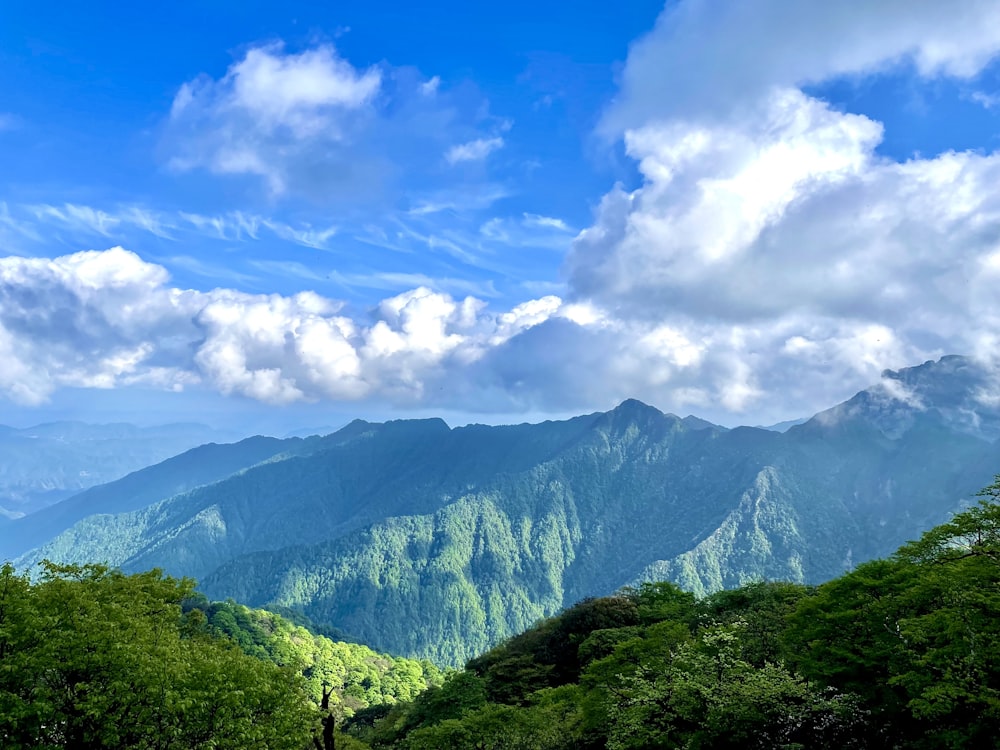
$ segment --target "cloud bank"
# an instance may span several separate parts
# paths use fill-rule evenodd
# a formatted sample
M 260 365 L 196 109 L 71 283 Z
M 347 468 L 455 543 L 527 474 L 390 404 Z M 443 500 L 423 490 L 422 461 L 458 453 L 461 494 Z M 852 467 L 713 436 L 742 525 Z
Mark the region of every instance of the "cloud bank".
M 168 271 L 120 247 L 102 251 L 86 251 L 52 259 L 0 258 L 0 354 L 8 364 L 0 375 L 0 392 L 17 403 L 40 404 L 58 387 L 107 388 L 139 384 L 176 390 L 200 383 L 226 394 L 236 394 L 273 404 L 322 399 L 353 400 L 377 397 L 406 405 L 424 402 L 428 389 L 443 382 L 493 348 L 559 310 L 559 299 L 535 301 L 497 317 L 486 312 L 484 303 L 470 296 L 460 300 L 422 287 L 381 301 L 363 324 L 342 313 L 342 304 L 309 291 L 293 295 L 255 295 L 224 288 L 205 292 L 170 287 Z
M 274 404 L 330 399 L 508 412 L 602 408 L 631 395 L 681 413 L 690 411 L 727 422 L 774 421 L 814 412 L 877 380 L 880 371 L 955 352 L 994 357 L 1000 338 L 1000 153 L 948 152 L 898 162 L 879 155 L 884 125 L 861 114 L 843 112 L 811 93 L 816 85 L 844 76 L 907 75 L 920 85 L 947 79 L 975 84 L 1000 51 L 1000 6 L 990 0 L 808 3 L 785 0 L 682 0 L 668 5 L 652 31 L 633 45 L 601 129 L 623 143 L 641 178 L 634 188 L 615 187 L 600 199 L 591 225 L 578 233 L 565 262 L 563 291 L 495 311 L 476 296 L 458 298 L 422 286 L 356 311 L 316 293 L 253 295 L 230 289 L 199 291 L 174 288 L 165 269 L 121 248 L 42 259 L 0 259 L 0 354 L 9 365 L 0 375 L 0 392 L 21 403 L 37 403 L 62 386 L 114 387 L 136 383 L 182 389 L 196 384 Z M 177 94 L 166 137 L 176 168 L 259 178 L 273 195 L 324 193 L 332 182 L 358 193 L 392 158 L 390 133 L 419 133 L 428 170 L 483 161 L 504 144 L 494 122 L 478 129 L 456 126 L 441 83 L 387 68 L 355 69 L 329 46 L 294 54 L 272 45 L 249 49 L 221 78 L 190 81 Z M 522 220 L 488 221 L 479 234 L 516 246 L 519 232 L 544 227 L 560 243 L 571 230 L 560 220 L 525 212 Z M 61 209 L 51 219 L 106 228 L 115 217 Z M 298 241 L 318 248 L 336 236 L 332 226 Z M 450 198 L 414 207 L 416 215 L 448 212 Z

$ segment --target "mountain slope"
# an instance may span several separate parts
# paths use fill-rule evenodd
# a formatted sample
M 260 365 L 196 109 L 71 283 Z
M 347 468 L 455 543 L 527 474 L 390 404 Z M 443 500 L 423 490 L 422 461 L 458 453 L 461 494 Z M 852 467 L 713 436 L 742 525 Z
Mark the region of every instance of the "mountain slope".
M 176 424 L 142 428 L 128 424 L 90 425 L 78 422 L 58 422 L 22 429 L 0 426 L 0 516 L 19 517 L 31 513 L 89 487 L 105 483 L 209 441 L 227 437 L 228 434 L 197 424 Z
M 174 574 L 195 576 L 212 597 L 234 597 L 254 606 L 277 605 L 295 608 L 381 649 L 456 663 L 570 603 L 638 580 L 669 577 L 700 593 L 765 577 L 817 583 L 837 575 L 854 564 L 884 554 L 944 519 L 992 476 L 1000 462 L 994 427 L 1000 420 L 987 395 L 992 373 L 967 359 L 947 358 L 884 376 L 880 384 L 784 433 L 752 428 L 726 430 L 692 418 L 681 419 L 632 400 L 611 411 L 536 425 L 448 428 L 440 419 L 351 425 L 314 443 L 306 454 L 279 457 L 217 482 L 124 514 L 87 518 L 23 559 L 104 560 L 133 571 L 159 565 Z
M 257 436 L 232 444 L 207 444 L 192 449 L 160 463 L 132 473 L 118 480 L 89 489 L 0 527 L 0 559 L 11 559 L 50 539 L 91 515 L 120 513 L 141 509 L 155 502 L 206 484 L 211 484 L 280 453 L 301 450 L 304 440 L 286 440 Z

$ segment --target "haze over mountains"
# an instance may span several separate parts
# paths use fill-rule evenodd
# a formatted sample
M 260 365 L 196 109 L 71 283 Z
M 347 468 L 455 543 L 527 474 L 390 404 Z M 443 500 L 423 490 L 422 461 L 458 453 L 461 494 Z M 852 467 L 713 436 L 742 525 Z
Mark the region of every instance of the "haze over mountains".
M 1000 411 L 994 371 L 964 357 L 949 357 L 884 375 L 881 383 L 785 432 L 746 427 L 726 429 L 693 417 L 680 418 L 630 399 L 612 411 L 534 425 L 449 427 L 437 419 L 372 424 L 359 420 L 326 437 L 280 440 L 259 437 L 229 446 L 205 446 L 65 501 L 0 528 L 0 554 L 26 565 L 45 558 L 69 562 L 104 561 L 130 571 L 159 566 L 171 574 L 195 577 L 210 598 L 232 597 L 251 606 L 289 606 L 383 650 L 456 664 L 572 602 L 648 578 L 671 578 L 699 594 L 763 577 L 818 583 L 872 557 L 886 555 L 959 509 L 1000 467 Z
M 108 482 L 203 443 L 214 440 L 232 440 L 233 433 L 197 424 L 171 424 L 153 427 L 139 427 L 129 424 L 90 425 L 79 422 L 54 422 L 27 428 L 17 428 L 0 425 L 0 519 L 25 515 L 77 493 L 83 489 Z

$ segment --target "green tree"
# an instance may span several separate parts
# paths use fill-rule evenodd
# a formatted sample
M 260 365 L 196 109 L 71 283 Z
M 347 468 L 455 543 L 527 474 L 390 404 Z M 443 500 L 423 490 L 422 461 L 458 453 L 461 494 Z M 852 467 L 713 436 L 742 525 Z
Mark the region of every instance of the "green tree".
M 784 668 L 770 663 L 758 669 L 741 658 L 741 636 L 746 624 L 737 622 L 704 630 L 696 640 L 681 644 L 669 660 L 653 665 L 640 665 L 631 676 L 623 677 L 610 693 L 608 749 L 617 750 L 636 750 L 648 748 L 698 748 L 702 750 L 753 748 L 764 750 L 805 747 L 830 750 L 863 746 L 863 715 L 852 697 L 811 687 Z
M 7 564 L 0 571 L 0 746 L 10 750 L 33 748 L 148 748 L 158 750 L 201 748 L 222 750 L 251 747 L 299 750 L 307 743 L 316 718 L 297 673 L 246 655 L 227 642 L 199 634 L 182 615 L 181 602 L 192 593 L 193 582 L 163 577 L 159 571 L 128 576 L 101 566 L 44 566 L 39 582 L 33 584 Z
M 869 563 L 819 588 L 815 595 L 802 600 L 791 618 L 784 639 L 797 667 L 810 679 L 858 694 L 870 709 L 884 747 L 951 748 L 991 746 L 1000 732 L 1000 504 L 1000 479 L 981 492 L 987 499 L 901 548 L 892 559 Z

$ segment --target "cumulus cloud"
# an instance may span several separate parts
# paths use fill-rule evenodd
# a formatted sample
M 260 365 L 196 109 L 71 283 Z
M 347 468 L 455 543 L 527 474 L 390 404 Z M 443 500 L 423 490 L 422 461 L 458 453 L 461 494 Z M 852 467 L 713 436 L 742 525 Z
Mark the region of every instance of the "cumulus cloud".
M 379 302 L 366 322 L 345 315 L 341 303 L 308 291 L 290 296 L 249 294 L 225 288 L 204 292 L 170 287 L 167 270 L 119 247 L 105 251 L 87 251 L 51 259 L 11 257 L 0 259 L 0 352 L 7 363 L 0 377 L 0 392 L 19 403 L 40 404 L 57 388 L 68 386 L 106 388 L 135 384 L 178 389 L 198 383 L 218 390 L 276 404 L 319 399 L 354 400 L 373 396 L 411 404 L 424 402 L 428 384 L 442 382 L 480 358 L 485 351 L 553 315 L 560 306 L 555 298 L 521 306 L 499 317 L 487 311 L 485 302 L 470 296 L 460 300 L 422 286 Z
M 206 170 L 217 175 L 249 178 L 261 182 L 272 198 L 296 195 L 319 202 L 378 201 L 410 170 L 425 176 L 433 173 L 432 164 L 445 151 L 452 162 L 480 160 L 504 143 L 502 139 L 478 136 L 478 126 L 497 127 L 486 114 L 489 104 L 470 87 L 454 92 L 446 89 L 438 76 L 428 80 L 412 69 L 382 65 L 363 69 L 354 66 L 327 43 L 298 52 L 288 51 L 280 42 L 251 47 L 218 78 L 205 75 L 183 84 L 175 95 L 162 144 L 168 165 L 178 171 Z
M 173 146 L 178 150 L 169 163 L 180 171 L 202 168 L 221 174 L 247 174 L 262 177 L 274 195 L 285 192 L 297 166 L 294 151 L 301 151 L 304 144 L 317 142 L 334 146 L 348 142 L 364 120 L 366 107 L 378 93 L 383 78 L 379 69 L 358 70 L 337 55 L 333 47 L 326 45 L 296 54 L 286 53 L 279 43 L 252 48 L 218 80 L 205 77 L 183 84 L 174 98 L 169 122 Z
M 846 0 L 834 3 L 769 0 L 737 1 L 683 0 L 668 4 L 653 31 L 633 44 L 622 77 L 621 91 L 609 113 L 606 125 L 615 132 L 664 118 L 727 117 L 747 106 L 752 107 L 773 88 L 799 87 L 841 76 L 879 72 L 903 64 L 912 65 L 920 75 L 971 77 L 995 56 L 1000 42 L 1000 6 L 990 0 L 960 0 L 943 4 L 935 0 Z
M 668 403 L 721 404 L 736 416 L 774 403 L 809 411 L 876 380 L 881 371 L 950 352 L 985 354 L 997 343 L 1000 306 L 992 293 L 1000 248 L 1000 201 L 992 187 L 1000 177 L 1000 153 L 954 152 L 899 163 L 877 155 L 883 125 L 864 116 L 841 112 L 803 91 L 802 86 L 842 75 L 876 74 L 906 64 L 917 77 L 974 77 L 1000 50 L 1000 7 L 993 3 L 793 3 L 776 0 L 715 3 L 685 0 L 667 7 L 653 32 L 632 47 L 624 72 L 621 94 L 606 116 L 605 128 L 617 128 L 643 179 L 637 189 L 614 188 L 602 199 L 593 224 L 578 235 L 566 264 L 571 300 L 590 302 L 609 312 L 612 323 L 602 333 L 625 382 Z M 541 338 L 546 325 L 530 333 Z

